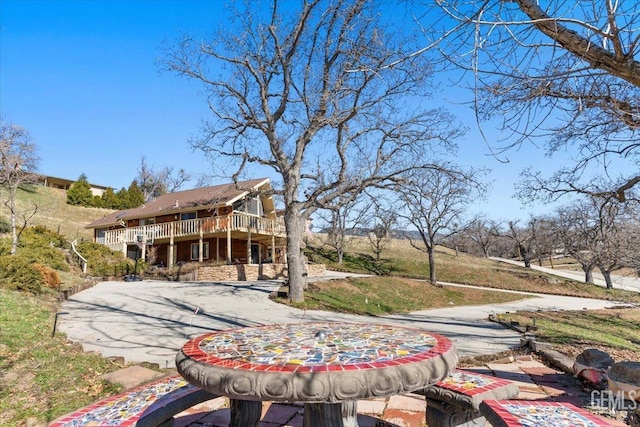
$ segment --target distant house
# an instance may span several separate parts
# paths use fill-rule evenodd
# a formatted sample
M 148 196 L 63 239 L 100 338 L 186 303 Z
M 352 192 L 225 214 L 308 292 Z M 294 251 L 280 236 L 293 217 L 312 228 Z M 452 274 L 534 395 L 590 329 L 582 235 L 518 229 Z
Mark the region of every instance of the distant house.
M 68 190 L 75 181 L 63 178 L 41 175 L 40 174 L 38 180 L 43 186 L 53 188 Z M 108 187 L 89 183 L 91 190 L 93 196 L 102 196 Z
M 94 231 L 94 240 L 115 250 L 120 250 L 130 258 L 140 257 L 144 259 L 152 247 L 156 255 L 155 263 L 168 266 L 181 262 L 208 262 L 224 264 L 261 264 L 266 262 L 285 263 L 285 228 L 281 217 L 277 216 L 273 200 L 268 193 L 271 188 L 269 178 L 207 187 L 165 194 L 139 207 L 112 213 L 86 226 Z

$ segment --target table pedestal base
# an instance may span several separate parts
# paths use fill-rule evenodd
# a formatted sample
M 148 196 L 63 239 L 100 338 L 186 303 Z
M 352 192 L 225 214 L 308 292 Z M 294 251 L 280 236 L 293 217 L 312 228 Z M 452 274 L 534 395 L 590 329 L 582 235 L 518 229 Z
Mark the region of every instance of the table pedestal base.
M 231 417 L 229 427 L 258 427 L 262 413 L 262 402 L 258 401 L 254 401 L 230 399 L 230 413 Z
M 466 409 L 460 406 L 427 398 L 426 401 L 426 417 L 427 425 L 431 427 L 478 427 L 486 425 L 486 420 L 480 413 L 470 409 Z
M 357 416 L 357 401 L 348 401 L 339 403 L 305 403 L 304 408 L 303 427 L 358 427 Z

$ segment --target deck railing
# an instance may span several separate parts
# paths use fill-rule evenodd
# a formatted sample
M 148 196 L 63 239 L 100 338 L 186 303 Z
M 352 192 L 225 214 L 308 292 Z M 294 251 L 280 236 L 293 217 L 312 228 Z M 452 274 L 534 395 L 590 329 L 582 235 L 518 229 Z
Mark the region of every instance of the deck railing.
M 157 240 L 192 236 L 199 236 L 202 230 L 203 235 L 229 231 L 238 231 L 249 232 L 261 235 L 272 235 L 276 237 L 282 237 L 286 236 L 284 222 L 239 213 L 234 213 L 226 216 L 218 216 L 162 223 L 104 231 L 104 238 L 99 238 L 97 242 L 107 245 L 111 245 L 144 241 L 148 242 Z

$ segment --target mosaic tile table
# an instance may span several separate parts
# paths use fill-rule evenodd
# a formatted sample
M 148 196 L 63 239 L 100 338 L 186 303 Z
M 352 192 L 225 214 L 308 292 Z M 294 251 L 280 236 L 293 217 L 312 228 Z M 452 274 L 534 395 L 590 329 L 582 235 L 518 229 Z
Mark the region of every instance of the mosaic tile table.
M 519 389 L 513 382 L 487 375 L 459 369 L 441 381 L 420 391 L 426 398 L 426 413 L 427 423 L 430 427 L 473 426 L 484 426 L 487 422 L 479 410 L 482 400 L 511 399 L 518 395 Z
M 49 424 L 49 427 L 107 427 L 111 426 L 126 427 L 138 427 L 157 426 L 172 419 L 173 415 L 202 402 L 216 397 L 199 388 L 189 384 L 181 376 L 175 375 L 136 388 L 102 400 L 61 417 Z
M 588 412 L 569 403 L 541 401 L 507 400 L 485 400 L 480 406 L 481 412 L 494 427 L 537 427 L 541 426 L 550 427 L 610 427 L 611 425 L 604 419 Z
M 180 374 L 191 383 L 213 393 L 228 396 L 231 400 L 231 426 L 257 426 L 260 418 L 261 401 L 305 402 L 304 427 L 343 426 L 350 427 L 357 426 L 356 403 L 358 399 L 387 396 L 421 389 L 445 378 L 456 368 L 457 356 L 451 342 L 444 337 L 421 330 L 381 325 L 342 323 L 300 323 L 247 328 L 211 333 L 196 338 L 186 343 L 176 357 L 176 365 Z

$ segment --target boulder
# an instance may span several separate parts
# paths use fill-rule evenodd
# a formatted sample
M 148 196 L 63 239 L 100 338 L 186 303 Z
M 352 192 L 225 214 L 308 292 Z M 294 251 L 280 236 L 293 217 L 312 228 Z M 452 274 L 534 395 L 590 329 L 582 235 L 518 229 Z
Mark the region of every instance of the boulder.
M 640 387 L 640 362 L 626 361 L 615 363 L 609 371 L 609 377 L 617 381 L 620 381 Z
M 622 392 L 627 399 L 640 401 L 640 362 L 626 361 L 614 363 L 608 373 L 608 381 L 609 389 L 614 392 Z
M 590 348 L 591 349 L 586 349 L 576 357 L 576 360 L 579 364 L 594 368 L 605 370 L 609 369 L 614 363 L 613 359 L 608 353 L 598 349 Z
M 605 381 L 607 378 L 607 373 L 609 369 L 614 363 L 613 359 L 607 352 L 592 348 L 590 349 L 586 349 L 576 357 L 573 367 L 575 375 L 588 381 L 595 383 L 599 383 Z

